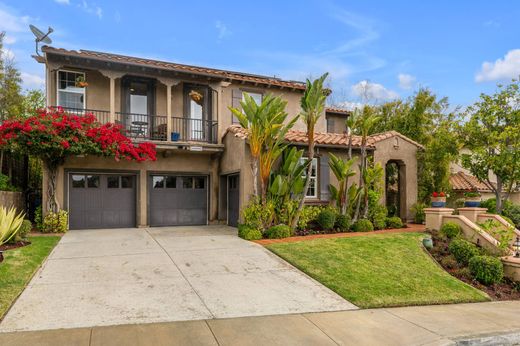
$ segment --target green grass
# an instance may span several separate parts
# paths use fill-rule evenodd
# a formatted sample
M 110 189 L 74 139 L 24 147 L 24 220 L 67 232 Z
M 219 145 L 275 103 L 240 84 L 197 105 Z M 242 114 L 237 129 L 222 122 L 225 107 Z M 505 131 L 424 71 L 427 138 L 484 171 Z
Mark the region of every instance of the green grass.
M 61 237 L 55 236 L 47 236 L 43 237 L 30 237 L 31 244 L 23 247 L 5 251 L 4 254 L 5 259 L 0 265 L 0 319 L 3 317 L 13 302 L 23 290 L 36 271 L 58 242 Z
M 456 279 L 439 267 L 422 248 L 420 244 L 425 234 L 418 233 L 403 233 L 399 234 L 383 234 L 348 238 L 320 239 L 290 243 L 279 243 L 268 245 L 267 248 L 351 302 L 362 308 L 468 302 L 486 301 L 490 298 L 484 293 Z

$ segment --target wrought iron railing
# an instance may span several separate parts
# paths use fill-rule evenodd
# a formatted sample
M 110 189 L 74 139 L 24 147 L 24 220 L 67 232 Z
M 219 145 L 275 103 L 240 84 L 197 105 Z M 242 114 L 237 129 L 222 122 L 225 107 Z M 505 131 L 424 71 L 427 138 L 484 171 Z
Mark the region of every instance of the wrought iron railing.
M 167 141 L 167 117 L 165 116 L 152 115 L 140 114 L 117 112 L 115 116 L 116 123 L 121 124 L 127 136 L 136 139 L 141 139 L 163 141 Z
M 110 112 L 108 111 L 101 110 L 87 109 L 83 109 L 67 107 L 61 107 L 68 113 L 78 115 L 93 114 L 100 123 L 106 123 L 110 121 Z M 57 107 L 59 106 L 55 106 L 53 107 Z
M 172 126 L 171 141 L 188 141 L 212 143 L 217 143 L 217 134 L 218 126 L 216 121 L 183 117 L 172 117 Z

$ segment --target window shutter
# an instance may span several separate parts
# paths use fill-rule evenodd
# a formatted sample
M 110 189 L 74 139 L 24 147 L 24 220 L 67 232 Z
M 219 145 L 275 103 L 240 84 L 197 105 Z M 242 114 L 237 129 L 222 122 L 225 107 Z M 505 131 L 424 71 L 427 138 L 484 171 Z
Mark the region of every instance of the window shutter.
M 328 153 L 323 153 L 319 159 L 319 163 L 320 167 L 319 172 L 319 178 L 320 200 L 325 201 L 329 201 L 330 197 L 330 194 L 328 186 L 330 183 L 330 171 Z
M 235 108 L 241 108 L 240 102 L 242 101 L 242 92 L 240 89 L 236 88 L 234 89 L 232 89 L 232 107 Z M 238 119 L 231 112 L 232 120 L 232 124 L 234 124 L 239 123 Z

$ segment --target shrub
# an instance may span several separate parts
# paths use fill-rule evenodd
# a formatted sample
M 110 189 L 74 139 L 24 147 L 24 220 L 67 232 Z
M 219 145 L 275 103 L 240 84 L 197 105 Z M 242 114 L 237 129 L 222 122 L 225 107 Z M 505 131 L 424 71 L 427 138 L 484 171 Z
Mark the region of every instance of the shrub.
M 457 224 L 452 222 L 447 222 L 441 226 L 440 232 L 445 236 L 451 239 L 458 237 L 461 233 L 462 231 L 461 227 Z
M 10 242 L 14 241 L 15 238 L 19 230 L 20 230 L 24 215 L 23 213 L 17 213 L 16 208 L 12 207 L 8 209 L 0 205 L 0 245 Z
M 387 209 L 384 205 L 378 204 L 374 204 L 371 209 L 369 209 L 368 215 L 368 219 L 372 222 L 374 229 L 384 229 L 386 226 Z
M 425 203 L 419 202 L 412 205 L 411 210 L 414 214 L 414 222 L 418 224 L 422 224 L 425 220 L 425 214 L 424 209 L 427 207 Z
M 246 240 L 255 240 L 262 239 L 262 232 L 259 230 L 251 227 L 244 224 L 240 224 L 238 227 L 238 236 Z
M 472 277 L 472 275 L 469 269 L 470 268 L 464 267 L 460 268 L 457 268 L 454 274 L 462 278 L 471 279 Z
M 326 208 L 321 211 L 318 216 L 317 221 L 319 225 L 320 225 L 322 229 L 327 230 L 333 229 L 335 224 L 336 218 L 336 214 L 333 210 Z
M 35 213 L 34 219 L 35 223 L 37 229 L 41 231 L 43 228 L 43 220 L 42 207 L 41 205 L 36 208 Z
M 457 261 L 458 262 L 463 265 L 467 265 L 472 257 L 477 256 L 481 253 L 480 252 L 476 245 L 470 242 L 463 239 L 455 239 L 450 243 L 448 248 L 450 253 L 454 256 Z
M 305 229 L 312 223 L 317 222 L 318 215 L 321 213 L 322 208 L 321 208 L 317 206 L 305 206 L 302 210 L 298 223 L 297 228 L 301 230 Z
M 10 179 L 8 176 L 0 173 L 0 191 L 17 191 L 18 189 L 11 184 Z
M 474 256 L 469 262 L 469 269 L 474 278 L 480 282 L 485 285 L 489 285 L 497 283 L 501 281 L 503 277 L 503 265 L 500 259 L 495 257 L 489 256 Z
M 371 221 L 367 219 L 361 219 L 357 221 L 356 221 L 353 226 L 353 231 L 356 232 L 364 232 L 373 231 L 374 229 L 374 227 Z
M 62 210 L 57 213 L 50 212 L 44 217 L 41 232 L 46 233 L 64 233 L 68 231 L 68 213 L 64 210 Z
M 457 268 L 458 264 L 457 260 L 453 257 L 455 256 L 450 255 L 450 256 L 443 257 L 440 262 L 441 265 L 446 268 L 451 269 Z
M 520 228 L 520 205 L 511 203 L 506 203 L 503 210 L 502 214 L 510 219 L 515 227 Z
M 242 211 L 242 213 L 244 224 L 250 227 L 261 231 L 271 226 L 274 218 L 274 205 L 272 201 L 268 201 L 265 206 L 257 201 L 251 201 Z
M 264 236 L 269 239 L 278 239 L 290 237 L 292 234 L 291 228 L 289 226 L 282 224 L 278 224 L 280 225 L 273 226 L 268 229 L 264 232 Z
M 335 228 L 342 232 L 345 232 L 349 230 L 351 225 L 351 220 L 349 216 L 348 215 L 338 214 L 336 217 Z
M 386 219 L 385 224 L 386 222 L 386 228 L 390 228 L 393 229 L 398 228 L 402 228 L 404 225 L 402 221 L 399 217 L 395 216 L 387 218 Z
M 26 239 L 28 234 L 32 229 L 32 224 L 30 220 L 24 219 L 18 232 L 18 237 L 22 239 Z

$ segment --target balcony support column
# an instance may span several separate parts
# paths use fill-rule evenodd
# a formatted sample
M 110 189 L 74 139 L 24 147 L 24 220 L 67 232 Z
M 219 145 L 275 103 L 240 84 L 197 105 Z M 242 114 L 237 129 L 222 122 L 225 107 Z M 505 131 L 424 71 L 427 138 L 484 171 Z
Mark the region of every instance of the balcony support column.
M 109 122 L 114 123 L 115 123 L 116 119 L 115 90 L 115 79 L 120 78 L 126 74 L 122 72 L 121 72 L 105 70 L 100 70 L 99 72 L 110 80 L 110 91 L 109 95 L 110 105 L 110 115 Z
M 172 109 L 172 87 L 176 85 L 180 82 L 179 80 L 167 78 L 159 77 L 157 80 L 166 86 L 166 96 L 167 122 L 166 141 L 171 141 L 171 134 L 173 130 Z

